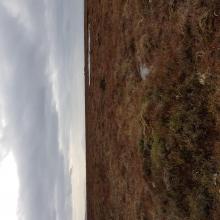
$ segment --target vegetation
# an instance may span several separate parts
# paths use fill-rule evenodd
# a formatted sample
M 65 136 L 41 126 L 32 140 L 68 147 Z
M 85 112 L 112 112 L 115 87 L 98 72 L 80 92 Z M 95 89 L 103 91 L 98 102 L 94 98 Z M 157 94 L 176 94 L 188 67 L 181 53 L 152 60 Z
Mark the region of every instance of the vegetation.
M 181 79 L 177 79 L 176 83 L 170 86 L 166 81 L 158 85 L 154 84 L 152 87 L 148 86 L 147 97 L 148 105 L 144 116 L 146 125 L 146 133 L 140 141 L 139 145 L 144 158 L 144 167 L 146 179 L 155 184 L 154 191 L 159 209 L 158 214 L 160 217 L 165 216 L 169 219 L 190 219 L 194 220 L 203 219 L 213 219 L 210 215 L 211 211 L 219 201 L 219 196 L 217 183 L 213 181 L 213 177 L 218 174 L 218 169 L 213 151 L 213 142 L 216 135 L 214 115 L 209 110 L 209 98 L 215 91 L 215 82 L 211 77 L 207 79 L 205 84 L 201 83 L 197 74 L 190 74 Z
M 89 2 L 89 16 L 91 23 L 91 41 L 93 81 L 88 89 L 87 98 L 87 143 L 88 211 L 88 219 L 186 220 L 220 220 L 220 214 L 220 140 L 219 136 L 220 126 L 220 77 L 220 45 L 220 0 L 187 0 L 183 1 L 171 0 L 144 0 L 124 1 L 99 1 Z M 140 77 L 140 66 L 146 66 L 150 71 L 145 80 Z

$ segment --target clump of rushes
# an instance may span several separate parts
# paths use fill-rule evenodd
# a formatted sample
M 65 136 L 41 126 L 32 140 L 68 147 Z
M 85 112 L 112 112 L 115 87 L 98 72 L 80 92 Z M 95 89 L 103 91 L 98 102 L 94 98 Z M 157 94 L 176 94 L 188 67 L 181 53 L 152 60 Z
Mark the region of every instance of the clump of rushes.
M 149 83 L 147 91 L 147 106 L 146 111 L 143 116 L 145 120 L 145 132 L 139 144 L 141 152 L 143 156 L 144 164 L 143 169 L 148 183 L 154 183 L 152 189 L 157 209 L 157 214 L 159 219 L 180 219 L 201 220 L 214 219 L 212 211 L 217 205 L 219 201 L 219 184 L 212 179 L 218 174 L 218 168 L 213 151 L 216 134 L 214 114 L 209 109 L 209 103 L 210 97 L 215 91 L 215 81 L 211 77 L 207 78 L 205 84 L 201 83 L 197 74 L 183 74 L 174 81 L 174 83 L 170 83 L 168 79 L 162 78 L 160 83 Z

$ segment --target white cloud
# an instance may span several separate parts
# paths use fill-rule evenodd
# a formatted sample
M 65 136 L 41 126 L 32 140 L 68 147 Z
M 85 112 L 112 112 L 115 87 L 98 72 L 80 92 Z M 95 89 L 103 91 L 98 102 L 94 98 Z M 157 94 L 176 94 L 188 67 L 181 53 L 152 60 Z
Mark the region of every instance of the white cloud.
M 12 150 L 16 159 L 20 181 L 19 213 L 21 218 L 25 220 L 39 220 L 70 219 L 71 213 L 70 199 L 71 194 L 68 158 L 69 146 L 71 147 L 70 159 L 74 174 L 71 180 L 74 188 L 72 197 L 73 203 L 73 220 L 83 220 L 85 213 L 85 151 L 84 84 L 84 77 L 83 70 L 84 66 L 83 43 L 83 0 L 1 0 L 0 5 L 0 74 L 1 78 L 0 85 L 0 156 Z
M 18 177 L 16 164 L 12 153 L 11 153 L 1 162 L 0 167 L 0 215 L 0 219 L 5 220 L 17 220 L 18 218 L 17 211 L 17 207 L 19 188 L 19 179 Z
M 31 15 L 30 15 L 27 7 L 26 2 L 25 0 L 1 0 L 1 3 L 9 13 L 12 17 L 16 18 L 25 28 L 29 32 L 33 32 L 33 27 L 31 23 Z

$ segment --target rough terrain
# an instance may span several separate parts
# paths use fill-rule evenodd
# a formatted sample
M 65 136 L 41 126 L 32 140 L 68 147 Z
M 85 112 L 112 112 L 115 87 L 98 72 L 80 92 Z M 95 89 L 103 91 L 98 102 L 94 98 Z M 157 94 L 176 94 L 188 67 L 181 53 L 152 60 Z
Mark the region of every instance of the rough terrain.
M 88 26 L 90 27 L 91 45 L 91 83 L 88 85 L 88 66 L 85 67 L 86 79 L 86 119 L 87 161 L 87 220 L 213 220 L 220 220 L 220 142 L 219 138 L 220 82 L 220 1 L 216 0 L 113 0 L 87 0 L 85 6 L 85 53 L 88 54 Z M 150 71 L 146 76 L 140 75 L 141 68 Z

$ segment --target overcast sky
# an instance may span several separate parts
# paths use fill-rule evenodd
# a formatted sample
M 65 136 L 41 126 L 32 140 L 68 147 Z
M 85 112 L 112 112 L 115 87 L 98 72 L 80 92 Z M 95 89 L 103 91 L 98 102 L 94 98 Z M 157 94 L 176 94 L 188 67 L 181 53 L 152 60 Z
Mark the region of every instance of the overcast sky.
M 12 151 L 16 163 L 19 181 L 19 194 L 17 219 L 26 220 L 83 220 L 85 215 L 85 133 L 84 124 L 85 120 L 84 111 L 84 85 L 83 70 L 84 66 L 83 47 L 83 0 L 0 0 L 0 7 L 0 138 L 0 161 L 3 157 Z

